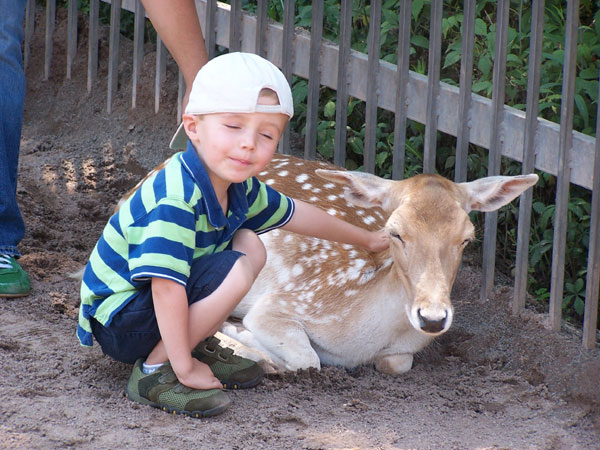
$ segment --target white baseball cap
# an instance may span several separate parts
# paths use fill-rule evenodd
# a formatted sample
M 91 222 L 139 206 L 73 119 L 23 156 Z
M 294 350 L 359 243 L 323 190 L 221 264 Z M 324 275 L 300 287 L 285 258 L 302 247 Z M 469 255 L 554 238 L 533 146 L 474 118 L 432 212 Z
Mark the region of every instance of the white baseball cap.
M 256 112 L 281 113 L 293 118 L 293 100 L 289 83 L 281 71 L 271 62 L 255 54 L 249 53 L 234 52 L 219 56 L 206 63 L 199 71 L 193 83 L 188 103 L 184 113 L 193 114 L 234 113 L 252 113 Z M 173 137 L 170 144 L 171 149 L 186 149 L 188 138 L 182 123 Z M 279 101 L 279 105 L 266 105 L 258 104 L 258 100 L 261 89 L 270 89 L 276 93 Z

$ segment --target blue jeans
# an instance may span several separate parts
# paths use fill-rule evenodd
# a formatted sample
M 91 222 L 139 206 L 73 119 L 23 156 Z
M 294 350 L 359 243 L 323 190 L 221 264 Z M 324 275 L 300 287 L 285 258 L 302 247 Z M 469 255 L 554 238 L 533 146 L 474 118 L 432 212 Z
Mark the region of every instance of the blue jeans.
M 25 80 L 22 59 L 23 23 L 25 12 L 26 0 L 0 0 L 0 157 L 0 253 L 18 257 L 20 253 L 17 249 L 17 245 L 23 237 L 25 230 L 24 223 L 16 199 L 19 147 L 20 146 L 25 90 Z

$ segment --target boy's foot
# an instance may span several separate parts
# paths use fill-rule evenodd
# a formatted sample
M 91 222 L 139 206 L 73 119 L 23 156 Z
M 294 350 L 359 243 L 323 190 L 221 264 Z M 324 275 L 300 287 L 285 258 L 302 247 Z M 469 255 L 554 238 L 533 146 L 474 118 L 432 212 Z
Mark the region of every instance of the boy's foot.
M 28 295 L 30 291 L 30 281 L 28 276 L 13 256 L 11 256 L 4 254 L 0 254 L 0 297 L 19 297 Z
M 144 374 L 142 370 L 143 358 L 136 361 L 126 388 L 126 396 L 131 400 L 143 404 L 152 406 L 174 414 L 182 414 L 196 418 L 220 414 L 228 407 L 231 401 L 225 392 L 219 389 L 203 390 L 193 389 L 183 385 L 179 382 L 171 366 L 168 362 L 150 374 Z
M 219 345 L 220 340 L 213 336 L 200 342 L 192 352 L 192 356 L 202 362 L 208 365 L 213 372 L 214 376 L 218 378 L 226 389 L 230 389 L 249 388 L 258 385 L 264 376 L 264 371 L 257 363 L 249 359 L 233 354 L 233 350 L 229 348 L 225 348 Z

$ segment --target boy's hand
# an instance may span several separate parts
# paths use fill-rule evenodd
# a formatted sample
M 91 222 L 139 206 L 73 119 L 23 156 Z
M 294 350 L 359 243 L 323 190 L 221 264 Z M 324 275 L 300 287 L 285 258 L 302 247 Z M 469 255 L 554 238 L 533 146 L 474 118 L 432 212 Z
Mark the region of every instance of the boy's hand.
M 180 367 L 177 368 L 173 366 L 174 369 L 179 381 L 184 385 L 194 389 L 200 389 L 204 390 L 211 389 L 222 389 L 223 387 L 222 383 L 215 377 L 209 366 L 191 357 L 191 366 L 187 367 L 183 372 Z
M 390 237 L 388 232 L 383 229 L 375 232 L 369 232 L 370 238 L 366 247 L 369 251 L 374 252 L 380 252 L 389 248 L 390 241 Z

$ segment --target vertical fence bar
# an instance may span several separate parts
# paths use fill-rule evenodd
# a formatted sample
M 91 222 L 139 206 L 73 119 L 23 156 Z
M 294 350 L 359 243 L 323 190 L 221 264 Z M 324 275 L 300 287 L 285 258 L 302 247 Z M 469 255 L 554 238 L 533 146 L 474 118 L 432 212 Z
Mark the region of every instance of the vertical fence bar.
M 92 91 L 93 83 L 97 76 L 98 60 L 98 41 L 99 19 L 99 0 L 90 0 L 89 7 L 89 25 L 88 48 L 88 61 L 87 84 L 88 95 Z
M 336 102 L 336 125 L 334 139 L 334 164 L 343 167 L 345 166 L 347 134 L 348 93 L 350 52 L 351 48 L 352 12 L 352 0 L 341 0 L 340 22 L 338 64 Z
M 292 80 L 293 52 L 294 29 L 295 7 L 295 0 L 284 0 L 284 9 L 283 14 L 284 18 L 283 25 L 282 62 L 282 72 L 290 84 Z M 283 154 L 291 154 L 290 143 L 290 128 L 288 125 L 285 129 L 279 144 L 278 151 Z
M 470 140 L 471 116 L 472 78 L 473 67 L 475 22 L 475 0 L 465 0 L 463 17 L 460 76 L 460 84 L 457 138 L 455 162 L 455 182 L 463 182 L 467 181 L 468 160 L 468 149 Z
M 24 56 L 23 60 L 25 70 L 27 68 L 31 57 L 31 40 L 34 32 L 35 26 L 35 12 L 36 4 L 35 0 L 27 0 L 26 6 L 25 21 L 24 46 L 23 53 L 24 51 Z
M 242 16 L 241 12 L 242 8 L 242 4 L 241 0 L 231 0 L 231 6 L 229 20 L 230 18 L 229 29 L 229 52 L 236 52 L 240 51 L 241 47 L 241 34 Z
M 206 20 L 203 32 L 204 32 L 205 43 L 207 52 L 208 60 L 212 59 L 215 55 L 216 43 L 216 22 L 217 0 L 207 0 L 206 11 Z
M 73 61 L 75 57 L 77 49 L 77 31 L 78 25 L 77 21 L 78 15 L 78 0 L 69 0 L 68 7 L 67 41 L 67 59 L 66 78 L 71 79 Z
M 140 0 L 136 0 L 135 6 L 134 19 L 133 67 L 132 74 L 132 107 L 134 110 L 137 106 L 137 95 L 139 79 L 141 74 L 144 55 L 144 44 L 145 22 L 145 9 Z
M 600 285 L 600 138 L 600 102 L 598 102 L 597 114 L 595 150 L 594 175 L 591 206 L 590 234 L 586 282 L 586 292 L 584 312 L 583 339 L 583 347 L 590 350 L 596 346 L 596 332 L 598 316 L 598 309 Z M 599 85 L 599 96 L 600 94 L 600 83 Z
M 381 0 L 373 0 L 370 5 L 370 19 L 368 37 L 368 57 L 367 80 L 365 130 L 364 155 L 364 171 L 370 173 L 375 173 L 376 154 L 378 86 L 381 22 Z
M 185 82 L 182 71 L 179 68 L 178 73 L 178 91 L 177 102 L 176 123 L 179 123 L 181 121 L 181 117 L 183 113 L 182 107 L 182 103 L 185 92 L 186 87 Z
M 161 88 L 165 78 L 166 74 L 166 54 L 167 50 L 164 44 L 161 39 L 157 35 L 156 54 L 155 81 L 155 114 L 159 112 L 160 108 L 160 100 Z
M 56 0 L 47 0 L 46 5 L 46 18 L 45 41 L 45 54 L 44 77 L 45 80 L 49 80 L 51 64 L 53 48 L 53 36 L 55 27 L 56 5 Z
M 504 138 L 502 132 L 504 113 L 505 81 L 507 53 L 507 38 L 508 32 L 509 0 L 499 0 L 497 8 L 497 15 L 495 49 L 493 75 L 492 107 L 490 146 L 488 157 L 488 176 L 494 176 L 500 173 L 502 147 Z M 483 277 L 481 291 L 481 299 L 485 300 L 490 297 L 494 282 L 496 249 L 497 211 L 485 213 L 483 253 Z
M 108 86 L 107 105 L 107 111 L 110 115 L 112 111 L 112 103 L 117 91 L 118 81 L 118 71 L 120 39 L 120 26 L 121 0 L 112 0 L 111 7 L 109 50 Z
M 564 276 L 564 269 L 568 215 L 569 187 L 571 172 L 572 135 L 573 127 L 575 79 L 576 75 L 577 33 L 579 22 L 579 0 L 572 0 L 567 3 L 567 18 L 565 34 L 565 43 L 560 125 L 558 170 L 555 209 L 550 300 L 550 320 L 552 329 L 556 331 L 560 330 L 561 324 Z
M 526 118 L 524 139 L 522 173 L 527 175 L 535 170 L 535 147 L 538 118 L 538 111 L 540 88 L 541 66 L 544 13 L 545 0 L 540 0 L 532 3 L 529 62 L 527 82 Z M 528 273 L 528 261 L 530 228 L 532 211 L 533 189 L 528 189 L 521 195 L 519 203 L 519 212 L 517 236 L 517 244 L 513 306 L 513 314 L 519 314 L 525 305 Z
M 322 1 L 312 2 L 311 34 L 309 56 L 309 73 L 307 102 L 306 125 L 306 130 L 304 154 L 304 159 L 315 159 L 316 154 L 317 136 L 317 130 L 319 107 L 320 69 L 320 52 L 323 29 L 323 16 L 324 4 Z
M 412 0 L 401 1 L 399 14 L 398 33 L 397 66 L 397 83 L 394 126 L 394 140 L 392 170 L 392 178 L 396 180 L 404 178 L 405 162 L 405 150 L 408 102 L 407 97 L 409 77 L 410 33 Z
M 438 109 L 439 85 L 441 65 L 441 44 L 442 24 L 443 4 L 442 0 L 431 0 L 429 48 L 428 67 L 427 101 L 426 114 L 426 126 L 424 140 L 423 169 L 423 173 L 435 173 L 436 145 L 438 118 Z
M 265 46 L 265 42 L 267 31 L 267 16 L 268 0 L 258 0 L 257 5 L 257 23 L 255 41 L 255 53 L 260 56 L 265 57 L 266 51 Z

